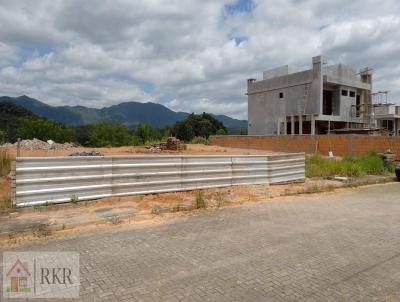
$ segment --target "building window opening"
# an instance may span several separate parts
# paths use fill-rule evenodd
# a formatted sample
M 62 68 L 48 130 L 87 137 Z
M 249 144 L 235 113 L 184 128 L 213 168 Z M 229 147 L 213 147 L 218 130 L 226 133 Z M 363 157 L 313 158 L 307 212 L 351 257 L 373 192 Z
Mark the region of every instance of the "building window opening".
M 386 129 L 388 129 L 386 130 L 392 133 L 394 130 L 394 125 L 393 120 L 383 120 L 382 123 L 382 127 Z
M 348 90 L 342 90 L 341 92 L 342 96 L 348 96 Z
M 284 96 L 283 92 L 280 92 L 279 94 L 279 98 L 282 99 L 284 98 Z
M 354 91 L 350 91 L 349 94 L 350 97 L 354 98 L 355 96 L 355 92 Z
M 356 100 L 356 117 L 360 117 L 361 109 L 361 99 L 360 95 L 357 95 Z
M 333 115 L 333 95 L 332 91 L 326 90 L 324 90 L 323 93 L 323 114 L 326 115 Z

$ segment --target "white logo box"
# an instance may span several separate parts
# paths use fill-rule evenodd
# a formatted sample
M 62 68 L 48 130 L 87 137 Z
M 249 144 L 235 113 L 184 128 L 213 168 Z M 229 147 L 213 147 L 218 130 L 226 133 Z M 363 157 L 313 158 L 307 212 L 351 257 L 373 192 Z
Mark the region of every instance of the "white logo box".
M 79 253 L 73 252 L 3 252 L 3 298 L 79 298 L 80 281 L 79 268 Z

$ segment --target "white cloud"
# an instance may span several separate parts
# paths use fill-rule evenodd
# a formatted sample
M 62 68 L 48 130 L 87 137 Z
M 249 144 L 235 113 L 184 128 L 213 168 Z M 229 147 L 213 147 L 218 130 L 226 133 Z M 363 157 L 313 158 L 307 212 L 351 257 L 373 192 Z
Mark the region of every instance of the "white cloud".
M 68 0 L 8 1 L 0 0 L 0 95 L 17 95 L 26 94 L 51 104 L 80 105 L 100 107 L 118 103 L 122 101 L 153 101 L 163 103 L 175 110 L 200 112 L 205 111 L 245 118 L 247 114 L 246 79 L 252 77 L 260 78 L 263 70 L 288 63 L 309 67 L 312 56 L 324 53 L 334 62 L 341 61 L 360 67 L 369 66 L 375 69 L 375 89 L 391 90 L 392 101 L 400 100 L 400 65 L 398 61 L 400 30 L 400 3 L 395 0 L 357 0 L 349 2 L 344 0 L 274 0 L 254 1 L 253 10 L 224 11 L 225 4 L 235 5 L 236 0 L 218 1 L 208 0 L 196 1 L 160 0 L 139 1 L 117 0 L 89 1 Z M 144 87 L 144 83 L 150 83 L 151 89 Z

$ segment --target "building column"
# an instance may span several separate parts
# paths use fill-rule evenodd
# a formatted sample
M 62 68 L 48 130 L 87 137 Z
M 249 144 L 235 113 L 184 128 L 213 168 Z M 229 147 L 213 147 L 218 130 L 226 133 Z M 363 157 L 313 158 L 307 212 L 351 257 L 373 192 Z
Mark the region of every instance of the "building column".
M 315 119 L 314 115 L 311 115 L 311 135 L 315 135 Z
M 299 135 L 302 135 L 303 133 L 303 116 L 301 115 L 299 115 Z
M 285 115 L 284 122 L 284 129 L 283 134 L 286 135 L 287 135 L 287 119 Z
M 281 121 L 282 120 L 278 119 L 277 124 L 277 135 L 280 136 L 281 134 Z
M 291 135 L 295 135 L 295 120 L 293 114 L 291 117 L 290 115 L 291 123 Z

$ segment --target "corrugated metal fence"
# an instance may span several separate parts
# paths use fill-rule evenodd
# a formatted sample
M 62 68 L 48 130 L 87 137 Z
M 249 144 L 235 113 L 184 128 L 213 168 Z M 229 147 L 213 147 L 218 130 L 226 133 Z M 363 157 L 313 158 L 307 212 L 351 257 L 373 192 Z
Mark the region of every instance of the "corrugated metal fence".
M 17 206 L 24 206 L 54 203 L 68 202 L 72 200 L 87 200 L 107 197 L 201 189 L 206 188 L 224 187 L 234 185 L 275 183 L 304 180 L 305 153 L 292 154 L 260 156 L 128 156 L 93 157 L 22 157 L 16 159 L 15 185 L 15 202 Z

